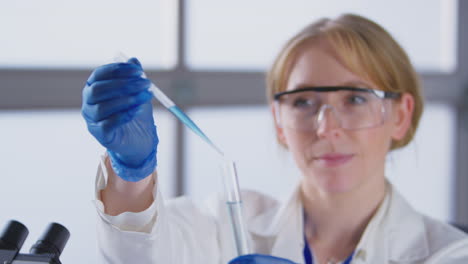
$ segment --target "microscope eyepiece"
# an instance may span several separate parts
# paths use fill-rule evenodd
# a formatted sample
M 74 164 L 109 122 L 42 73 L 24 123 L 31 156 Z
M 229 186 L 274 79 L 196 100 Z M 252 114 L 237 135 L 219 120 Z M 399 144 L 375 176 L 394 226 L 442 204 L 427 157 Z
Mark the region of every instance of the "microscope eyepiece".
M 50 223 L 46 230 L 38 240 L 31 248 L 30 253 L 33 254 L 53 254 L 57 259 L 61 254 L 70 236 L 69 231 L 63 226 L 57 223 Z
M 5 249 L 14 250 L 18 252 L 21 248 L 27 237 L 29 233 L 28 229 L 21 223 L 14 220 L 10 220 L 3 230 L 0 236 L 0 248 Z

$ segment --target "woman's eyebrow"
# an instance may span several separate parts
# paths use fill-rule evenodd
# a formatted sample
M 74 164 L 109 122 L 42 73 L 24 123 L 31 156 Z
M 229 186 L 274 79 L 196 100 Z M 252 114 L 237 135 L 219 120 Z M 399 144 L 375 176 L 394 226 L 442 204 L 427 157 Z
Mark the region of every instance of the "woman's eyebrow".
M 297 90 L 307 88 L 317 87 L 321 87 L 322 86 L 314 85 L 310 83 L 304 84 L 306 83 L 300 83 L 302 84 L 298 84 L 292 87 L 294 88 L 290 90 Z
M 339 86 L 347 86 L 363 88 L 369 88 L 370 86 L 370 85 L 364 82 L 360 81 L 347 81 L 343 83 Z
M 294 86 L 292 90 L 296 90 L 305 88 L 324 87 L 335 87 L 339 86 L 342 87 L 351 87 L 366 88 L 370 88 L 370 85 L 362 81 L 352 80 L 351 81 L 347 81 L 335 84 L 336 85 L 316 85 L 312 83 L 301 83 Z

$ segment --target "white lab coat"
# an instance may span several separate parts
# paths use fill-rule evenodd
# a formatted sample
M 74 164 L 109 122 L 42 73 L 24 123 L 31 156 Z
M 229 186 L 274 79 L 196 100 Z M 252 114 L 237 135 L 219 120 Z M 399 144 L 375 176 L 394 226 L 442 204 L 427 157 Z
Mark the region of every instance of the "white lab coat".
M 225 264 L 235 257 L 235 248 L 226 205 L 221 197 L 214 197 L 201 206 L 184 197 L 165 201 L 156 187 L 154 191 L 155 201 L 147 210 L 139 213 L 127 212 L 117 216 L 106 215 L 103 210 L 103 204 L 99 200 L 99 190 L 104 188 L 107 174 L 102 162 L 98 172 L 96 183 L 96 205 L 98 213 L 98 239 L 100 263 L 175 264 Z M 389 183 L 387 195 L 380 207 L 369 223 L 356 249 L 353 264 L 363 263 L 376 264 L 390 263 L 395 264 L 468 264 L 468 237 L 460 231 L 448 225 L 417 213 Z M 288 259 L 296 263 L 304 263 L 303 254 L 304 243 L 303 238 L 303 221 L 302 206 L 298 187 L 286 203 L 281 203 L 260 193 L 249 191 L 243 192 L 244 212 L 248 227 L 251 245 L 255 253 L 272 255 Z

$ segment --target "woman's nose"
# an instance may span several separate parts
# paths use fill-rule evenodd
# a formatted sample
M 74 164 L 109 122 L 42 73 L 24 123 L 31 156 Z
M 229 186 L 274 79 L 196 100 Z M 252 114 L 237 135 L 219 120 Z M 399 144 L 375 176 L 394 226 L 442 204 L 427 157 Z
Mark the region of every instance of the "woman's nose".
M 324 104 L 326 105 L 321 106 L 317 115 L 316 125 L 317 127 L 316 131 L 318 136 L 325 136 L 330 133 L 335 132 L 340 129 L 341 129 L 341 123 L 339 119 L 333 106 Z

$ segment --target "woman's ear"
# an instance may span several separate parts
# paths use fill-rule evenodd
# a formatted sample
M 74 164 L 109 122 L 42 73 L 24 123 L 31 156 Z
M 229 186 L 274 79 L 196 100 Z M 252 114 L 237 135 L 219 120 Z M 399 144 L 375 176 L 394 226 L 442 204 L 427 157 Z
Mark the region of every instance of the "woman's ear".
M 279 118 L 278 116 L 276 107 L 277 107 L 275 103 L 271 103 L 270 106 L 271 113 L 273 117 L 276 134 L 278 143 L 280 143 L 282 146 L 287 147 L 286 140 L 285 140 L 283 128 L 281 127 Z
M 395 140 L 399 140 L 403 139 L 411 126 L 414 108 L 414 99 L 412 95 L 408 93 L 403 93 L 399 101 L 393 103 L 394 110 L 393 111 L 393 116 L 392 120 L 393 126 L 392 138 Z

